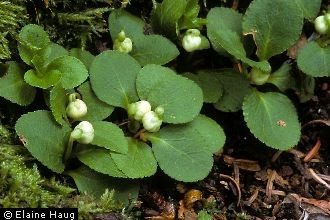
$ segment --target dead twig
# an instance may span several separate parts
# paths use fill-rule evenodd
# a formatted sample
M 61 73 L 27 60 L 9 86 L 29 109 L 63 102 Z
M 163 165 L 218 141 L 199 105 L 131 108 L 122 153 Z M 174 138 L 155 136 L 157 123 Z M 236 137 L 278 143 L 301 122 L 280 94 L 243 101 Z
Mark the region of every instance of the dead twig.
M 321 142 L 319 137 L 318 137 L 316 142 L 314 146 L 312 148 L 306 155 L 303 160 L 305 162 L 309 162 L 312 158 L 316 157 L 315 156 L 318 152 L 321 146 Z
M 244 202 L 245 205 L 250 206 L 251 206 L 251 205 L 256 199 L 258 197 L 259 191 L 260 190 L 256 189 L 254 191 L 247 201 Z
M 239 168 L 240 169 L 248 171 L 257 172 L 261 170 L 261 168 L 257 161 L 242 159 L 237 159 L 227 155 L 224 155 L 223 158 L 224 162 L 229 165 L 232 165 L 236 164 Z
M 237 206 L 239 206 L 241 199 L 241 192 L 239 184 L 236 181 L 236 180 L 229 176 L 224 174 L 220 174 L 219 177 L 220 175 L 220 179 L 225 179 L 229 180 L 233 183 L 234 183 L 235 188 L 236 186 L 237 194 L 238 194 L 237 197 L 238 197 L 237 200 Z
M 330 185 L 323 180 L 322 178 L 317 175 L 313 169 L 309 168 L 308 170 L 312 178 L 319 183 L 325 186 L 326 188 L 330 190 Z

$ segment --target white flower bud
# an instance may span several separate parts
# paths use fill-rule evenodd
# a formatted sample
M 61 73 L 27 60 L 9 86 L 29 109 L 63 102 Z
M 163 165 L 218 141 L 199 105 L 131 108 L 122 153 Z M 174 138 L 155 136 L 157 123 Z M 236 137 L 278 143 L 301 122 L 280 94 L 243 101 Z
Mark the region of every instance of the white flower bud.
M 142 121 L 144 129 L 145 129 L 150 132 L 155 132 L 159 131 L 161 124 L 162 126 L 162 121 L 155 112 L 151 111 L 149 111 L 143 115 Z
M 162 106 L 158 106 L 155 110 L 155 113 L 161 118 L 163 116 L 164 112 L 164 108 Z
M 136 103 L 132 103 L 128 105 L 127 112 L 129 116 L 134 118 L 134 116 L 137 110 L 137 106 Z
M 134 119 L 139 121 L 140 120 L 141 120 L 144 114 L 151 111 L 151 106 L 149 102 L 144 100 L 140 100 L 142 101 L 139 101 L 135 103 L 136 107 L 136 110 L 134 115 Z
M 186 31 L 185 35 L 182 40 L 182 45 L 184 49 L 188 52 L 191 52 L 196 50 L 201 46 L 202 40 L 200 36 L 200 31 L 196 29 L 190 29 Z
M 71 118 L 76 120 L 80 118 L 81 118 L 87 114 L 87 105 L 82 100 L 78 99 L 75 100 L 69 103 L 66 109 L 66 112 L 67 116 Z
M 124 31 L 121 31 L 118 35 L 114 42 L 113 49 L 124 53 L 128 53 L 132 51 L 132 44 L 133 44 L 131 39 L 126 37 Z
M 94 129 L 91 123 L 87 121 L 82 121 L 77 125 L 71 133 L 71 138 L 72 138 L 78 142 L 84 144 L 88 144 L 92 142 L 94 138 Z
M 323 16 L 319 16 L 315 19 L 314 24 L 316 31 L 320 34 L 326 34 L 329 30 L 329 26 L 326 20 L 325 16 L 321 15 Z

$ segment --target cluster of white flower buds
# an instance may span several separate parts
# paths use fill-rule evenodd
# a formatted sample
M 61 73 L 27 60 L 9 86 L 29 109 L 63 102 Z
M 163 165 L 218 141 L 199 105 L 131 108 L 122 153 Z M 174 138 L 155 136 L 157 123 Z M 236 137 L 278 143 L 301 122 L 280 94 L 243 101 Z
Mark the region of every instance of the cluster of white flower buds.
M 158 132 L 162 124 L 162 117 L 164 113 L 164 108 L 160 106 L 158 107 L 153 111 L 151 110 L 151 106 L 149 102 L 144 100 L 139 101 L 134 103 L 131 103 L 128 107 L 128 113 L 129 117 L 133 118 L 137 121 L 141 121 L 143 125 L 144 129 L 145 129 L 150 132 Z
M 114 42 L 113 49 L 124 53 L 128 53 L 132 51 L 132 40 L 130 38 L 126 37 L 125 32 L 122 30 L 118 35 Z
M 70 137 L 71 139 L 83 144 L 88 144 L 92 142 L 94 138 L 94 129 L 91 123 L 87 121 L 81 121 L 74 129 L 71 133 Z M 69 102 L 67 106 L 66 111 L 67 116 L 75 120 L 79 120 L 87 114 L 87 107 L 86 103 L 77 97 L 81 96 L 77 93 L 73 93 L 69 95 Z
M 191 52 L 197 50 L 201 45 L 202 41 L 200 31 L 197 29 L 188 29 L 185 34 L 182 40 L 182 45 L 184 49 L 188 52 Z

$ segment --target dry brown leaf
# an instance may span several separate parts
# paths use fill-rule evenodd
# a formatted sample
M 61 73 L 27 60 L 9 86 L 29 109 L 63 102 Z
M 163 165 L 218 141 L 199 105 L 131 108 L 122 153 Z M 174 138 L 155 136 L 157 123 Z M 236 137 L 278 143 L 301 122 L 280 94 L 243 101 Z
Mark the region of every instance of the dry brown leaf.
M 193 206 L 195 202 L 201 200 L 202 198 L 202 192 L 198 190 L 194 189 L 191 189 L 193 190 L 189 190 L 186 194 L 185 192 L 184 199 L 184 206 L 188 209 L 192 209 Z

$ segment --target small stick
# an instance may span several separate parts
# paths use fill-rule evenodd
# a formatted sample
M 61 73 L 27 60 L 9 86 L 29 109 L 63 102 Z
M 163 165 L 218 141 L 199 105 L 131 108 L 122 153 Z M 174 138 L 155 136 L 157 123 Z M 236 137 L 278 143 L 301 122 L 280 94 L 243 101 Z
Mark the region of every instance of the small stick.
M 235 179 L 233 179 L 233 178 L 229 176 L 224 174 L 220 174 L 220 178 L 228 179 L 229 180 L 234 183 L 235 186 L 238 194 L 238 197 L 237 206 L 239 206 L 241 198 L 241 191 L 239 186 Z
M 304 158 L 303 161 L 305 162 L 309 162 L 318 152 L 320 148 L 321 144 L 320 138 L 318 137 L 316 142 L 312 149 L 310 150 Z
M 318 176 L 313 169 L 309 168 L 309 170 L 308 168 L 309 172 L 314 180 L 325 186 L 326 188 L 330 190 L 330 185 L 326 183 L 323 179 Z
M 256 199 L 259 193 L 259 190 L 257 189 L 255 189 L 253 193 L 249 198 L 248 200 L 244 202 L 246 204 L 244 205 L 250 206 L 251 206 L 251 205 Z

